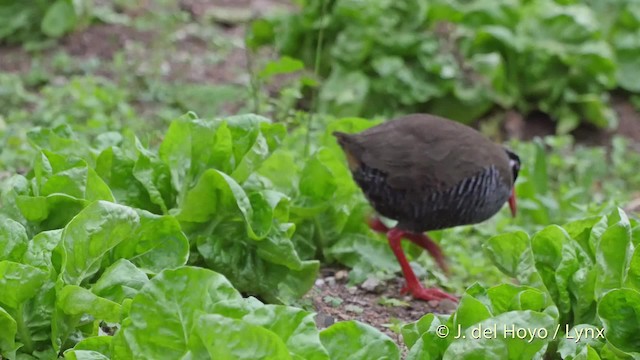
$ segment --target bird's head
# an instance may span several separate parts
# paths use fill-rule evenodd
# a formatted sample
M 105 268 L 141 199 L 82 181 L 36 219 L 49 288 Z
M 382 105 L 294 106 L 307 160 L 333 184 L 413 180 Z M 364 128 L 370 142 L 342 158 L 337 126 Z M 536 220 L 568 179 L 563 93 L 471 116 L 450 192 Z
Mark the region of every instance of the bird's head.
M 509 198 L 509 205 L 513 216 L 515 217 L 516 213 L 516 201 L 515 186 L 515 182 L 518 176 L 521 166 L 521 162 L 519 156 L 510 150 L 505 148 L 505 150 L 509 158 L 509 165 L 512 172 L 512 192 Z

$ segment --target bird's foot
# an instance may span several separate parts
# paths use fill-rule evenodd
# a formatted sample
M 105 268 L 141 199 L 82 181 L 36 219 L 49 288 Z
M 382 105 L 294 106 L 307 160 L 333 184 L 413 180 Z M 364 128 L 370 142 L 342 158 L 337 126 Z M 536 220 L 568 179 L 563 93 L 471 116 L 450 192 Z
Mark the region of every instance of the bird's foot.
M 447 299 L 452 301 L 455 303 L 459 302 L 458 298 L 443 291 L 437 288 L 425 288 L 421 286 L 411 288 L 407 285 L 400 289 L 401 294 L 406 294 L 410 293 L 413 298 L 420 300 L 426 301 L 437 300 L 437 301 Z

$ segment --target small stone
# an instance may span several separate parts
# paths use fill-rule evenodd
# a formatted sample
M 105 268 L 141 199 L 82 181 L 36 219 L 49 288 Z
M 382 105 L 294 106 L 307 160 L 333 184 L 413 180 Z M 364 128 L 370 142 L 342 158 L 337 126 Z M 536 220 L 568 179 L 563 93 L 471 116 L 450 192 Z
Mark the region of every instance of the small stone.
M 436 300 L 430 300 L 429 299 L 428 304 L 431 308 L 437 308 L 438 306 L 441 302 L 442 301 Z
M 348 312 L 359 314 L 363 313 L 363 309 L 359 306 L 351 304 L 345 306 L 345 310 Z
M 330 315 L 323 313 L 318 313 L 316 317 L 316 323 L 319 328 L 325 328 L 331 326 L 334 322 L 335 324 L 335 319 Z
M 374 277 L 368 277 L 360 286 L 362 289 L 368 292 L 378 294 L 383 292 L 385 287 L 382 281 Z
M 325 284 L 325 280 L 321 278 L 317 278 L 319 279 L 316 279 L 315 284 L 316 287 L 321 287 Z
M 336 285 L 336 281 L 335 277 L 331 276 L 327 277 L 324 280 L 327 286 L 332 287 Z
M 440 312 L 446 314 L 450 314 L 454 312 L 457 308 L 457 304 L 454 302 L 448 299 L 445 299 L 441 300 L 438 306 L 439 313 Z
M 340 306 L 343 302 L 343 300 L 339 298 L 326 295 L 323 299 L 323 301 L 327 304 L 332 307 L 336 307 Z
M 356 294 L 358 290 L 357 287 L 351 286 L 353 287 L 347 287 L 347 289 L 348 293 L 352 295 Z
M 341 270 L 337 272 L 336 271 L 335 278 L 336 280 L 342 282 L 342 281 L 346 281 L 348 278 L 348 272 L 345 270 Z

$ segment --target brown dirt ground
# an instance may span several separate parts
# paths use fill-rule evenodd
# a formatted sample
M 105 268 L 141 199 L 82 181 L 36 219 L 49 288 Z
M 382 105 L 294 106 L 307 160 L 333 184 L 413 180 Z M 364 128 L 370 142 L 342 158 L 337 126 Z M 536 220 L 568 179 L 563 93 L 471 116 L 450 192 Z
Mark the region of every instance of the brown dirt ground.
M 416 321 L 426 314 L 431 312 L 446 314 L 452 313 L 455 308 L 455 303 L 448 301 L 439 301 L 427 302 L 414 300 L 409 296 L 401 295 L 400 290 L 404 283 L 403 278 L 397 278 L 384 282 L 380 282 L 376 286 L 365 289 L 361 286 L 349 286 L 348 281 L 348 270 L 328 267 L 323 268 L 314 288 L 304 298 L 311 300 L 317 312 L 316 322 L 319 328 L 325 328 L 337 321 L 356 320 L 372 325 L 386 334 L 399 344 L 405 354 L 407 350 L 398 331 L 397 325 Z M 395 302 L 389 305 L 390 301 Z M 387 304 L 383 304 L 385 299 Z

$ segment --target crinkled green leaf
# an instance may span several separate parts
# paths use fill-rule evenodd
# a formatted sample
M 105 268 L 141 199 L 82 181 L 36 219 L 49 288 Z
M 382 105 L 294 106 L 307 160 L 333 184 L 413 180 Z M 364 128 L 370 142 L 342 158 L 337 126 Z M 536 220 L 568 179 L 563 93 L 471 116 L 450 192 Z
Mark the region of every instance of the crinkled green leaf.
M 629 221 L 625 213 L 621 210 L 617 210 L 617 212 L 609 216 L 610 222 L 613 217 L 617 217 L 620 220 L 610 225 L 600 238 L 596 248 L 596 266 L 598 270 L 598 274 L 595 287 L 596 295 L 600 296 L 610 289 L 618 288 L 622 286 L 632 253 L 631 232 Z
M 549 306 L 553 304 L 546 293 L 538 289 L 525 286 L 519 286 L 511 284 L 499 284 L 487 290 L 487 295 L 490 301 L 493 314 L 498 314 L 510 311 L 521 310 L 531 310 L 541 312 Z
M 636 290 L 640 291 L 640 247 L 636 247 L 631 259 L 629 263 L 629 267 L 627 272 L 624 285 L 628 287 L 634 288 Z
M 64 253 L 62 279 L 68 284 L 79 284 L 85 279 L 93 275 L 99 271 L 103 257 L 117 245 L 132 236 L 139 220 L 138 214 L 131 208 L 111 203 L 99 201 L 88 206 L 71 221 L 63 231 L 61 244 L 64 249 Z
M 68 285 L 63 287 L 57 295 L 57 306 L 67 315 L 75 316 L 89 314 L 97 319 L 112 322 L 116 322 L 120 320 L 121 310 L 121 305 L 110 300 L 98 296 L 87 289 L 74 285 Z
M 534 254 L 536 266 L 544 282 L 546 287 L 552 296 L 561 313 L 568 317 L 571 306 L 571 300 L 568 287 L 569 282 L 575 272 L 584 267 L 590 263 L 590 259 L 586 256 L 580 256 L 581 249 L 569 238 L 567 233 L 561 227 L 555 226 L 549 226 L 536 234 L 532 240 L 532 249 Z
M 165 269 L 178 267 L 186 264 L 188 258 L 189 246 L 188 239 L 182 231 L 179 223 L 173 216 L 158 216 L 142 210 L 136 210 L 139 224 L 126 239 L 115 246 L 110 255 L 113 258 L 127 258 L 141 270 L 151 273 L 157 273 Z
M 159 157 L 169 166 L 173 187 L 182 195 L 190 187 L 194 177 L 198 175 L 205 169 L 212 151 L 216 125 L 200 120 L 193 119 L 194 114 L 189 114 L 179 119 L 172 121 L 165 135 L 159 150 Z
M 595 352 L 595 349 L 601 349 L 604 344 L 605 338 L 599 338 L 599 331 L 603 328 L 588 324 L 579 324 L 569 329 L 568 333 L 564 328 L 563 330 L 566 334 L 559 339 L 558 351 L 563 359 L 577 359 L 581 358 L 588 359 L 588 352 L 587 348 L 591 349 L 591 352 Z
M 28 265 L 4 260 L 6 261 L 0 261 L 0 303 L 12 308 L 17 308 L 25 301 L 32 298 L 42 290 L 41 288 L 48 278 L 47 272 L 35 267 Z
M 34 266 L 44 268 L 48 268 L 54 266 L 53 252 L 62 239 L 62 235 L 63 229 L 55 230 L 41 232 L 36 235 L 29 241 L 27 250 L 24 257 L 24 263 Z M 58 260 L 56 266 L 59 270 L 59 259 L 55 259 Z
M 530 241 L 528 235 L 523 232 L 514 232 L 516 233 L 498 235 L 490 238 L 484 246 L 494 264 L 503 272 L 508 275 L 516 278 L 522 282 L 534 287 L 545 289 L 540 275 L 535 267 L 533 254 L 530 245 Z
M 27 220 L 40 222 L 40 227 L 44 230 L 50 230 L 62 228 L 88 204 L 86 200 L 76 198 L 66 194 L 56 193 L 43 197 L 34 197 L 18 196 L 16 202 L 20 210 Z
M 300 261 L 284 232 L 270 234 L 267 238 L 260 241 L 256 241 L 246 238 L 244 224 L 238 223 L 225 222 L 217 225 L 214 235 L 198 237 L 197 248 L 209 267 L 227 276 L 237 289 L 254 295 L 258 294 L 272 301 L 286 301 L 303 296 L 314 284 L 320 262 L 314 261 Z M 268 255 L 268 252 L 278 251 L 277 249 L 286 250 L 280 255 L 284 261 L 280 260 L 275 263 L 271 261 L 276 254 Z M 293 268 L 281 264 L 296 264 Z M 287 257 L 292 260 L 286 262 Z
M 109 356 L 111 353 L 111 347 L 113 336 L 108 336 L 102 335 L 100 336 L 94 336 L 83 339 L 74 346 L 73 350 L 77 350 L 96 351 L 102 354 Z
M 42 20 L 41 27 L 42 32 L 48 36 L 53 37 L 58 37 L 62 35 L 66 32 L 74 28 L 77 22 L 77 18 L 73 3 L 71 0 L 57 0 L 48 8 Z
M 464 333 L 465 337 L 451 343 L 444 354 L 443 359 L 478 359 L 482 358 L 503 359 L 532 359 L 539 352 L 545 349 L 555 330 L 555 320 L 548 314 L 527 310 L 525 311 L 512 311 L 501 314 L 483 321 L 467 329 Z M 515 335 L 511 336 L 509 330 L 520 329 L 545 329 L 547 334 L 552 334 L 546 337 L 534 336 L 528 333 L 524 340 Z M 486 337 L 484 329 L 489 329 Z
M 250 324 L 262 326 L 278 335 L 287 346 L 292 356 L 310 360 L 328 359 L 328 354 L 320 342 L 319 333 L 314 320 L 314 314 L 294 307 L 279 305 L 264 305 L 256 299 L 248 298 L 241 302 L 235 301 L 220 302 L 214 306 L 214 312 L 229 317 L 242 320 Z
M 402 328 L 402 336 L 403 340 L 409 349 L 407 359 L 423 359 L 436 358 L 441 357 L 448 345 L 448 337 L 456 336 L 456 333 L 451 333 L 451 330 L 444 338 L 438 328 L 443 324 L 440 318 L 431 314 L 427 314 L 417 321 L 406 325 Z M 446 329 L 458 331 L 456 328 L 451 329 Z
M 96 351 L 88 350 L 78 350 L 72 349 L 64 353 L 65 359 L 78 360 L 109 360 L 109 357 Z
M 101 152 L 96 161 L 96 171 L 100 176 L 108 185 L 118 203 L 148 210 L 154 212 L 162 212 L 161 208 L 156 201 L 151 200 L 150 186 L 154 185 L 153 180 L 149 178 L 150 173 L 142 174 L 136 172 L 136 160 L 124 150 L 119 148 L 109 147 Z M 141 165 L 141 169 L 137 172 L 145 172 L 146 168 Z M 154 169 L 152 173 L 158 170 Z M 151 180 L 151 184 L 147 183 Z
M 487 319 L 491 317 L 491 313 L 487 306 L 477 299 L 466 294 L 461 297 L 461 299 L 455 315 L 453 323 L 456 329 L 460 326 L 463 329 Z
M 262 327 L 238 320 L 228 318 L 215 314 L 207 314 L 197 319 L 192 330 L 193 334 L 190 339 L 189 347 L 194 358 L 211 358 L 247 360 L 259 359 L 284 360 L 291 359 L 285 344 L 276 334 Z
M 0 225 L 0 260 L 20 261 L 27 250 L 28 240 L 25 228 L 19 223 L 10 219 L 3 219 Z
M 171 175 L 168 166 L 157 158 L 154 154 L 144 148 L 136 138 L 136 147 L 138 151 L 138 158 L 133 169 L 133 175 L 146 189 L 150 199 L 154 204 L 158 205 L 164 214 L 168 214 L 168 209 L 173 206 L 175 200 L 173 190 L 171 183 Z
M 6 357 L 10 359 L 15 358 L 15 353 L 18 347 L 16 345 L 15 341 L 17 330 L 17 325 L 15 319 L 0 306 L 0 329 L 3 329 L 0 332 L 0 355 Z
M 212 169 L 203 173 L 195 187 L 189 191 L 177 217 L 182 222 L 204 222 L 219 219 L 226 215 L 236 216 L 240 215 L 247 224 L 247 234 L 253 238 L 259 239 L 265 236 L 268 232 L 271 225 L 270 219 L 266 222 L 264 218 L 257 217 L 254 222 L 254 211 L 251 205 L 250 199 L 240 185 L 227 175 L 216 170 Z
M 123 324 L 123 328 L 120 330 L 128 348 L 135 359 L 174 359 L 181 358 L 188 353 L 192 328 L 198 321 L 201 314 L 210 311 L 215 303 L 226 300 L 240 300 L 241 296 L 223 276 L 207 269 L 188 267 L 183 267 L 172 270 L 165 270 L 157 275 L 134 297 L 129 314 L 130 321 Z M 114 349 L 113 359 L 131 358 L 129 354 L 126 349 Z M 164 329 L 150 336 L 150 329 Z
M 98 296 L 121 304 L 125 298 L 133 298 L 149 281 L 145 273 L 134 265 L 133 263 L 125 259 L 120 259 L 105 270 L 90 290 Z
M 617 348 L 626 352 L 633 353 L 637 357 L 640 353 L 640 339 L 638 335 L 640 332 L 640 292 L 630 289 L 614 289 L 604 294 L 598 304 L 598 315 L 604 326 L 607 341 Z
M 369 325 L 368 325 L 353 320 L 336 323 L 320 332 L 320 338 L 324 346 L 329 353 L 331 359 L 340 360 L 356 360 L 360 359 L 365 360 L 385 359 L 387 360 L 400 359 L 400 353 L 396 344 L 388 337 Z

